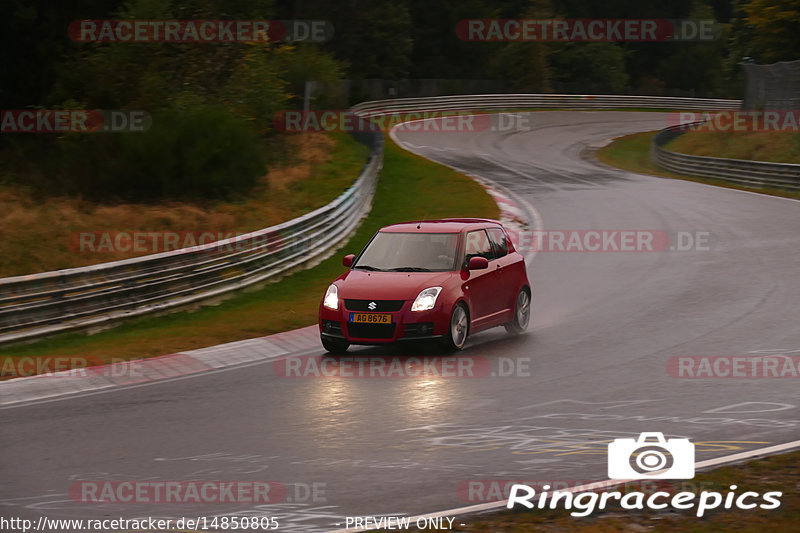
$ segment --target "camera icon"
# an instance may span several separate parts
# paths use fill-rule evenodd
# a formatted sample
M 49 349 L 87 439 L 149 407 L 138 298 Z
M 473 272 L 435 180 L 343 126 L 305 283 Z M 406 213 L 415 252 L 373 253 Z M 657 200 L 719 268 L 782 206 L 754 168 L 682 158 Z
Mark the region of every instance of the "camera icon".
M 610 479 L 690 479 L 694 478 L 695 446 L 687 439 L 673 439 L 665 440 L 663 433 L 657 432 L 642 432 L 637 439 L 616 439 L 608 445 L 608 475 Z

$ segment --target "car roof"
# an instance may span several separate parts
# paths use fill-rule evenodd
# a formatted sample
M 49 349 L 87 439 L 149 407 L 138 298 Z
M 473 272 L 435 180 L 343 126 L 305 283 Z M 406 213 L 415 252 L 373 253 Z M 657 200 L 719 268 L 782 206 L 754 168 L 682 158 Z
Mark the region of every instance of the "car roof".
M 493 226 L 501 226 L 500 222 L 492 219 L 476 218 L 446 218 L 448 219 L 430 220 L 412 221 L 394 224 L 381 228 L 381 232 L 426 233 L 454 233 Z

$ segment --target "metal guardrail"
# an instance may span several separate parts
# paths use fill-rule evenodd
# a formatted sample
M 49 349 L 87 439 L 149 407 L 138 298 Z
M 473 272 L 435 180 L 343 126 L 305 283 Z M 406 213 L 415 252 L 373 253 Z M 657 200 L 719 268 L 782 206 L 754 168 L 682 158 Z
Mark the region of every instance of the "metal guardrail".
M 0 279 L 0 343 L 15 342 L 74 329 L 91 329 L 111 322 L 197 303 L 263 281 L 324 256 L 356 228 L 360 219 L 368 213 L 382 163 L 383 137 L 377 133 L 369 161 L 354 184 L 332 203 L 291 221 L 226 240 L 190 248 L 85 267 Z M 489 94 L 371 101 L 352 107 L 354 114 L 370 116 L 395 112 L 532 108 L 596 109 L 605 108 L 737 109 L 740 101 L 669 97 L 606 95 Z
M 383 136 L 378 133 L 373 136 L 370 158 L 353 185 L 328 205 L 284 223 L 221 241 L 173 251 L 89 266 L 23 276 L 0 278 L 0 343 L 14 342 L 68 330 L 93 328 L 114 321 L 191 304 L 260 282 L 324 256 L 356 228 L 360 220 L 369 212 L 383 158 Z
M 418 112 L 452 110 L 481 110 L 527 108 L 603 109 L 612 108 L 653 108 L 695 110 L 711 110 L 738 109 L 742 106 L 740 100 L 688 98 L 680 97 L 607 95 L 531 94 L 487 94 L 483 95 L 448 96 L 421 98 L 408 98 L 372 101 L 358 104 L 353 107 L 354 113 L 373 114 L 400 112 Z
M 684 154 L 664 149 L 665 144 L 704 122 L 695 122 L 670 127 L 660 131 L 654 136 L 651 146 L 651 160 L 657 165 L 667 170 L 681 174 L 713 178 L 736 184 L 757 188 L 770 187 L 800 192 L 800 165 L 749 160 L 732 159 Z

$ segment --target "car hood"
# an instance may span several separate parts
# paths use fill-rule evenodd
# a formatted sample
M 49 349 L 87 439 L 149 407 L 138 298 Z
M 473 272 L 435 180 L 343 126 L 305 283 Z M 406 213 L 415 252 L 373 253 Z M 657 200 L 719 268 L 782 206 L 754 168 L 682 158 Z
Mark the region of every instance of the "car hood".
M 449 272 L 371 272 L 359 270 L 350 270 L 335 282 L 339 288 L 339 297 L 349 299 L 404 300 L 413 300 L 423 289 L 434 286 L 444 286 L 445 282 L 455 273 Z

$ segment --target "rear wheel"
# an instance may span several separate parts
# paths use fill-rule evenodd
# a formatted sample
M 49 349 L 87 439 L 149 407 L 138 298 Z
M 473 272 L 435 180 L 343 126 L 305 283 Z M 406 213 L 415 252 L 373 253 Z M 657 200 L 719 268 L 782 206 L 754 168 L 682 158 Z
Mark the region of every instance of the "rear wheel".
M 447 335 L 445 337 L 445 348 L 451 351 L 461 350 L 465 344 L 469 331 L 469 321 L 467 309 L 463 303 L 459 303 L 454 309 L 451 315 L 450 323 Z
M 505 325 L 506 332 L 513 334 L 519 334 L 525 331 L 528 327 L 530 319 L 531 309 L 531 299 L 527 289 L 521 289 L 517 297 L 513 320 Z
M 334 354 L 344 354 L 348 349 L 350 344 L 346 341 L 327 338 L 322 335 L 321 340 L 323 346 L 329 353 Z

